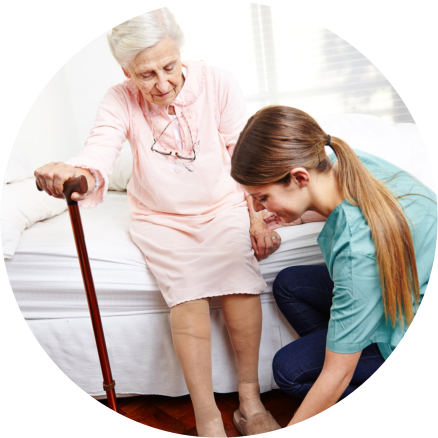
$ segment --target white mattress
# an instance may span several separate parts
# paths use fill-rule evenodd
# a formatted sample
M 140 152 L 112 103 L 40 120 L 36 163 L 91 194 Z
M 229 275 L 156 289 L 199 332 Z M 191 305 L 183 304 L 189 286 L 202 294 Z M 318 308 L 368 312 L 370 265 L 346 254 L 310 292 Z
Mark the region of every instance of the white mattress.
M 131 239 L 129 233 L 129 224 L 130 220 L 126 192 L 108 192 L 105 202 L 94 209 L 80 209 L 94 281 L 102 317 L 121 316 L 168 312 L 169 310 L 159 290 L 154 277 L 147 267 L 143 256 Z M 11 285 L 20 308 L 26 319 L 77 318 L 88 317 L 88 309 L 68 213 L 68 211 L 56 217 L 36 224 L 24 232 L 14 257 L 5 261 Z M 323 257 L 315 241 L 324 223 L 314 223 L 278 229 L 283 240 L 279 250 L 261 263 L 261 271 L 268 285 L 262 296 L 262 302 L 273 302 L 272 283 L 280 269 L 293 265 L 323 263 Z M 219 299 L 214 299 L 211 304 L 213 308 L 219 306 Z

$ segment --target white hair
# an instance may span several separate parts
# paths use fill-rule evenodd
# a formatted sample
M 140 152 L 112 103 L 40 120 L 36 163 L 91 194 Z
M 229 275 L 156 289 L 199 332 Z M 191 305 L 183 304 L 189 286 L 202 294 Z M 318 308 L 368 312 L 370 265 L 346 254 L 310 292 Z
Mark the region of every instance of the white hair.
M 184 43 L 184 34 L 176 21 L 174 16 L 170 10 L 166 8 L 162 8 L 140 15 L 125 22 L 115 27 L 108 33 L 107 37 L 111 52 L 116 60 L 122 67 L 127 68 L 139 52 L 151 47 L 167 36 L 173 39 L 179 51 Z

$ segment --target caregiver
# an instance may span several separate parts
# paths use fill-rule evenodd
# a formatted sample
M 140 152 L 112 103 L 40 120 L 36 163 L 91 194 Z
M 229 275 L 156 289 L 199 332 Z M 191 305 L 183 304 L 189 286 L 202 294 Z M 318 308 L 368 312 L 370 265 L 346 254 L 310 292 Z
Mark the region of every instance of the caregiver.
M 108 187 L 108 179 L 125 140 L 129 141 L 133 155 L 132 177 L 127 188 L 131 217 L 130 232 L 133 240 L 142 252 L 170 309 L 170 321 L 174 345 L 194 407 L 198 435 L 206 437 L 226 436 L 220 413 L 216 405 L 213 392 L 209 298 L 220 295 L 224 317 L 237 360 L 240 407 L 236 414 L 244 434 L 255 434 L 281 428 L 261 404 L 258 377 L 258 363 L 262 324 L 260 294 L 266 287 L 251 246 L 248 208 L 243 190 L 230 176 L 231 155 L 239 134 L 247 121 L 245 100 L 236 82 L 231 75 L 222 69 L 210 67 L 199 61 L 181 62 L 180 49 L 183 43 L 183 35 L 172 14 L 164 8 L 137 17 L 115 27 L 108 35 L 109 47 L 128 80 L 109 89 L 98 110 L 95 124 L 79 156 L 65 163 L 51 163 L 35 171 L 37 182 L 48 194 L 62 198 L 63 182 L 79 175 L 86 175 L 91 190 L 85 195 L 73 194 L 72 198 L 85 207 L 94 207 L 103 201 Z M 265 257 L 280 246 L 280 236 L 275 232 L 255 222 L 250 231 L 258 242 L 259 258 Z
M 303 421 L 328 408 L 353 391 L 379 368 L 397 346 L 410 324 L 422 299 L 430 277 L 435 252 L 437 231 L 437 207 L 435 194 L 408 173 L 390 163 L 370 154 L 351 149 L 342 139 L 326 134 L 312 117 L 300 110 L 284 106 L 270 106 L 252 116 L 238 139 L 232 159 L 232 176 L 252 195 L 255 211 L 266 209 L 285 222 L 297 221 L 307 211 L 316 212 L 328 218 L 317 240 L 327 266 L 298 266 L 287 268 L 280 272 L 274 283 L 274 294 L 279 308 L 299 335 L 299 339 L 282 348 L 274 358 L 273 366 L 275 381 L 285 392 L 305 399 L 288 425 Z M 326 156 L 325 145 L 332 149 L 335 155 Z

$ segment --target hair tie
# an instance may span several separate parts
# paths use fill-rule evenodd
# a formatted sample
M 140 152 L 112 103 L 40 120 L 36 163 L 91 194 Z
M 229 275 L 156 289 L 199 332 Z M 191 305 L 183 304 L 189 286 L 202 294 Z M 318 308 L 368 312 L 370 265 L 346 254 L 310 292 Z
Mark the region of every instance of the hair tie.
M 331 137 L 332 136 L 328 135 L 327 141 L 325 145 L 326 146 L 327 146 L 331 147 Z M 318 162 L 319 160 L 318 167 L 321 163 L 319 152 L 318 145 L 316 146 L 318 157 Z

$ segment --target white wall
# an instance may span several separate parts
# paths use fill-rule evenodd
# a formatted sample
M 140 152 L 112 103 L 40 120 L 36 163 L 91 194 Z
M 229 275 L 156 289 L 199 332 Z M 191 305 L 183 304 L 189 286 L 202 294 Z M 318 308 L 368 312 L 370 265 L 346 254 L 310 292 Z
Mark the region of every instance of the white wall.
M 14 147 L 26 156 L 34 168 L 51 161 L 58 161 L 65 160 L 67 156 L 75 154 L 80 144 L 80 138 L 77 127 L 77 114 L 72 103 L 70 87 L 65 66 L 59 71 L 47 85 L 29 111 L 14 143 Z
M 93 124 L 98 106 L 106 90 L 113 85 L 124 80 L 124 76 L 119 65 L 115 61 L 109 51 L 104 34 L 85 47 L 70 60 L 53 78 L 38 97 L 25 119 L 13 147 L 23 153 L 29 160 L 33 169 L 51 161 L 64 161 L 78 153 L 81 149 Z

